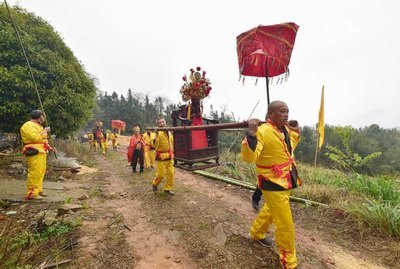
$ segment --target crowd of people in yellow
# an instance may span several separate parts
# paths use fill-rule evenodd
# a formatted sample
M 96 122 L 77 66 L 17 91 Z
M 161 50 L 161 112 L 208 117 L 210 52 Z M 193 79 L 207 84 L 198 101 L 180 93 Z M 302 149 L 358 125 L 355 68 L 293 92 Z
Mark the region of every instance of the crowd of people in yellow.
M 241 144 L 241 155 L 243 160 L 249 163 L 255 163 L 257 176 L 257 187 L 261 192 L 265 202 L 258 215 L 254 221 L 249 233 L 250 238 L 270 248 L 274 244 L 266 235 L 271 225 L 275 224 L 275 241 L 278 248 L 280 261 L 282 268 L 287 269 L 297 268 L 297 260 L 295 246 L 294 226 L 289 201 L 290 191 L 301 184 L 297 170 L 293 152 L 300 140 L 298 121 L 288 121 L 289 110 L 287 104 L 281 101 L 274 101 L 269 104 L 267 114 L 267 122 L 260 124 L 259 119 L 249 119 L 248 124 L 248 130 Z M 134 133 L 130 138 L 128 150 L 128 161 L 131 165 L 134 174 L 139 161 L 139 173 L 143 172 L 144 168 L 156 168 L 154 177 L 151 183 L 153 192 L 156 193 L 161 182 L 165 176 L 167 181 L 164 185 L 164 193 L 173 196 L 174 172 L 174 140 L 172 132 L 157 129 L 153 132 L 147 131 L 142 135 L 139 126 L 133 128 Z M 24 146 L 23 152 L 27 158 L 28 168 L 26 199 L 43 199 L 42 187 L 43 180 L 46 169 L 46 155 L 49 150 L 53 150 L 48 144 L 47 140 L 50 127 L 43 127 L 44 116 L 41 110 L 34 110 L 31 114 L 31 120 L 25 123 L 21 128 L 21 135 Z M 110 134 L 102 131 L 101 126 L 99 122 L 90 137 L 90 148 L 97 151 L 100 144 L 104 155 L 107 149 L 107 142 L 111 139 L 114 150 L 116 149 L 118 135 L 114 132 Z M 166 127 L 166 121 L 161 116 L 156 122 L 158 128 Z

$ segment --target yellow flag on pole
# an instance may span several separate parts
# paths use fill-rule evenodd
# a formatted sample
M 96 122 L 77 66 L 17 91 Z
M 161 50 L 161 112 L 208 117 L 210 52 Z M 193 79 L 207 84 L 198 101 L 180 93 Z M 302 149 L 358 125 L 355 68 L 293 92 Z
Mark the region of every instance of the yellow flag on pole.
M 318 130 L 319 135 L 318 148 L 320 149 L 322 147 L 324 139 L 324 85 L 322 88 L 321 101 L 319 113 Z

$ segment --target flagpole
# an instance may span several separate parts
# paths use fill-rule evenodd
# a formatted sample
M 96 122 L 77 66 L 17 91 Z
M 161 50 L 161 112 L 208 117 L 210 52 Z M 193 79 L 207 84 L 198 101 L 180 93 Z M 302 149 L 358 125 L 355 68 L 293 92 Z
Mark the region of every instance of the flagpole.
M 315 151 L 314 164 L 314 168 L 316 168 L 317 160 L 318 152 L 319 138 L 318 123 L 317 124 L 316 132 L 317 136 L 316 143 Z

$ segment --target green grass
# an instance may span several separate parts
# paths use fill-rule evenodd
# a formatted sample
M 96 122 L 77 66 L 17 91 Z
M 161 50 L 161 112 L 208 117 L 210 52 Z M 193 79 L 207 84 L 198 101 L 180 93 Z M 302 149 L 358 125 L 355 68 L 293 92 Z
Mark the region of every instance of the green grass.
M 400 181 L 394 176 L 368 176 L 355 173 L 344 173 L 337 170 L 318 167 L 316 169 L 312 166 L 303 164 L 298 164 L 299 175 L 303 182 L 303 186 L 293 191 L 293 195 L 303 198 L 327 204 L 332 208 L 337 208 L 344 211 L 350 216 L 368 226 L 376 228 L 380 233 L 396 237 L 400 237 Z M 220 174 L 233 178 L 246 181 L 255 184 L 256 180 L 255 165 L 243 162 L 240 158 L 236 158 L 234 165 L 221 165 L 216 171 Z M 226 160 L 227 164 L 230 159 L 223 155 L 221 159 Z
M 25 232 L 21 233 L 13 229 L 5 230 L 3 235 L 0 239 L 0 268 L 13 268 L 33 268 L 33 264 L 37 264 L 37 262 L 46 258 L 59 256 L 65 246 L 69 241 L 69 234 L 78 226 L 83 222 L 79 219 L 76 219 L 67 223 L 62 221 L 48 227 L 42 227 L 39 231 L 36 227 L 34 230 L 26 230 Z
M 68 157 L 75 157 L 85 165 L 91 167 L 95 164 L 95 162 L 93 156 L 94 152 L 91 152 L 87 143 L 81 143 L 74 140 L 69 139 L 67 140 L 61 140 L 59 139 L 55 141 L 55 142 L 57 150 L 64 152 Z
M 367 224 L 371 227 L 378 228 L 378 230 L 384 233 L 388 233 L 392 236 L 396 237 L 400 237 L 400 204 L 394 205 L 390 203 L 380 203 L 374 200 L 370 200 L 362 204 L 349 205 L 348 210 L 350 213 Z

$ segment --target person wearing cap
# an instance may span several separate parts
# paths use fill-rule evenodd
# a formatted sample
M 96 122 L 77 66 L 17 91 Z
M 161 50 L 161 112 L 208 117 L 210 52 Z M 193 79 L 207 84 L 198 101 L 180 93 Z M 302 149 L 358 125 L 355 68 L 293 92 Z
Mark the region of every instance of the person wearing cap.
M 156 193 L 159 185 L 166 175 L 166 182 L 164 186 L 164 192 L 169 195 L 176 195 L 172 191 L 174 180 L 174 162 L 173 158 L 174 156 L 173 152 L 174 146 L 174 142 L 172 133 L 168 131 L 161 131 L 155 130 L 155 138 L 151 141 L 151 145 L 156 151 L 156 158 L 155 156 L 156 164 L 156 176 L 152 183 L 152 189 L 154 193 Z M 157 127 L 162 128 L 166 127 L 166 122 L 164 118 L 161 117 L 156 120 Z
M 140 173 L 143 173 L 144 169 L 144 144 L 145 144 L 140 133 L 140 127 L 136 125 L 133 129 L 134 133 L 130 139 L 129 145 L 128 148 L 128 162 L 131 163 L 133 173 L 136 173 L 136 169 L 138 161 L 139 161 L 140 171 Z
M 155 139 L 155 133 L 150 131 L 151 130 L 147 130 L 143 135 L 143 140 L 145 144 L 144 147 L 144 152 L 145 168 L 150 168 L 148 167 L 154 168 L 155 158 L 155 151 L 153 147 L 151 147 L 151 140 Z
M 22 153 L 26 157 L 28 169 L 26 198 L 27 200 L 36 199 L 42 199 L 46 196 L 43 192 L 43 181 L 46 170 L 46 161 L 48 150 L 55 150 L 49 146 L 47 139 L 50 131 L 50 127 L 43 127 L 45 120 L 45 116 L 41 110 L 33 110 L 31 113 L 31 120 L 24 123 L 20 129 L 21 138 L 24 146 Z
M 258 182 L 258 186 L 261 190 L 265 203 L 253 223 L 250 232 L 250 237 L 254 240 L 265 246 L 271 247 L 273 243 L 266 235 L 272 223 L 275 225 L 275 240 L 278 248 L 280 264 L 285 269 L 292 269 L 297 267 L 297 261 L 295 243 L 294 227 L 289 200 L 291 189 L 295 188 L 301 184 L 297 171 L 293 152 L 300 140 L 298 121 L 288 121 L 289 110 L 287 104 L 281 101 L 273 101 L 268 107 L 268 115 L 267 122 L 258 127 L 259 119 L 250 119 L 248 122 L 248 130 L 241 146 L 241 155 L 244 161 L 256 164 L 256 171 Z

